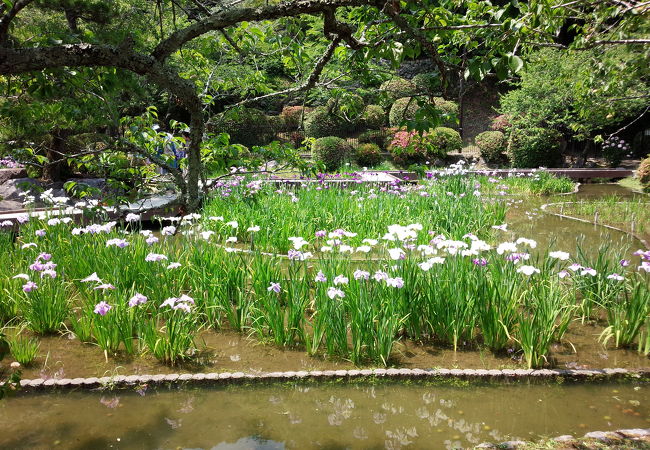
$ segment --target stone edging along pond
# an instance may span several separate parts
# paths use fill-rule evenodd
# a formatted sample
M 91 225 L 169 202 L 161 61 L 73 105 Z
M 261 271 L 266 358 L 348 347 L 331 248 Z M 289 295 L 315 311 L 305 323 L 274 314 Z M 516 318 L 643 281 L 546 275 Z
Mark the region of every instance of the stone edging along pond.
M 603 369 L 542 369 L 538 370 L 526 369 L 503 369 L 499 370 L 473 369 L 391 369 L 334 370 L 320 371 L 297 371 L 258 373 L 235 372 L 231 373 L 197 373 L 117 376 L 96 378 L 28 379 L 21 380 L 22 390 L 47 390 L 59 388 L 83 388 L 92 389 L 105 387 L 116 388 L 145 384 L 173 385 L 182 384 L 208 385 L 213 384 L 232 384 L 240 382 L 258 382 L 304 380 L 327 381 L 343 379 L 353 380 L 357 379 L 362 380 L 367 378 L 436 380 L 441 379 L 491 380 L 555 379 L 559 378 L 571 380 L 607 380 L 628 377 L 642 378 L 650 376 L 650 368 L 628 370 L 623 368 Z

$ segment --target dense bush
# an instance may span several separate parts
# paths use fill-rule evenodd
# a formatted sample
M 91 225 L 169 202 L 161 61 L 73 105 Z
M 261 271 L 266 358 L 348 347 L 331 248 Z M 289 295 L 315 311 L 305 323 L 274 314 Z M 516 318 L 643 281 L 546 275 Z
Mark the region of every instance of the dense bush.
M 386 119 L 386 115 L 384 110 L 381 106 L 372 104 L 365 107 L 362 114 L 360 119 L 360 123 L 364 126 L 370 129 L 379 129 L 385 125 Z
M 268 115 L 267 119 L 273 132 L 277 134 L 279 132 L 284 131 L 286 127 L 285 122 L 283 116 L 279 115 Z
M 369 130 L 362 133 L 358 135 L 358 142 L 361 144 L 366 144 L 368 143 L 375 144 L 381 148 L 386 148 L 386 142 L 387 132 L 380 130 Z
M 417 89 L 414 83 L 409 80 L 402 78 L 394 78 L 381 84 L 380 89 L 385 98 L 385 99 L 381 106 L 389 107 L 395 100 L 406 97 L 410 97 L 417 94 Z
M 639 180 L 642 185 L 645 192 L 650 192 L 650 154 L 648 158 L 644 159 L 641 163 L 637 171 L 637 176 Z
M 400 125 L 405 120 L 412 120 L 420 107 L 415 97 L 404 97 L 395 101 L 391 107 L 389 114 L 389 124 L 394 127 Z
M 475 144 L 479 147 L 481 155 L 486 162 L 499 162 L 505 160 L 505 153 L 507 149 L 507 140 L 503 132 L 497 131 L 486 131 L 479 134 L 475 137 Z
M 364 100 L 360 95 L 347 91 L 337 92 L 336 96 L 331 97 L 327 102 L 327 107 L 330 113 L 341 118 L 346 121 L 352 123 L 357 122 L 364 110 Z
M 453 101 L 447 100 L 441 97 L 435 97 L 434 100 L 435 107 L 439 110 L 448 115 L 453 116 L 453 119 L 448 119 L 442 122 L 442 126 L 443 126 L 455 129 L 459 127 L 456 119 L 457 119 L 459 115 L 459 108 L 458 103 Z
M 421 94 L 432 95 L 439 91 L 440 85 L 440 79 L 436 73 L 430 72 L 432 73 L 423 73 L 413 76 L 412 82 L 416 88 L 417 92 Z
M 353 127 L 353 124 L 329 112 L 328 108 L 322 106 L 316 108 L 308 114 L 306 116 L 304 126 L 306 136 L 318 138 L 330 136 L 344 136 L 350 132 Z
M 268 117 L 262 111 L 252 108 L 235 108 L 226 111 L 213 119 L 213 131 L 217 133 L 224 132 L 230 134 L 230 142 L 244 145 L 248 147 L 265 145 L 271 142 L 275 135 L 272 125 L 269 121 Z
M 561 163 L 562 159 L 560 152 L 560 145 L 561 135 L 556 130 L 536 127 L 526 128 L 521 128 L 515 127 L 511 131 L 508 143 L 508 157 L 513 167 L 522 168 L 553 167 L 557 166 Z
M 312 109 L 299 106 L 284 106 L 280 115 L 284 121 L 285 131 L 293 131 L 298 129 L 302 126 L 303 114 L 307 114 Z
M 639 78 L 627 83 L 617 83 L 607 71 L 597 70 L 600 65 L 608 63 L 623 67 L 636 64 L 636 51 L 607 48 L 596 48 L 580 51 L 568 51 L 552 49 L 543 49 L 531 54 L 520 76 L 516 89 L 511 90 L 500 97 L 501 113 L 506 114 L 512 125 L 521 128 L 530 128 L 535 127 L 556 129 L 568 139 L 579 141 L 590 140 L 603 129 L 636 117 L 647 106 L 647 100 L 638 97 L 640 92 L 648 93 L 647 80 Z
M 622 160 L 630 151 L 630 144 L 616 136 L 612 136 L 604 142 L 602 146 L 603 156 L 605 160 L 606 160 L 610 167 L 616 167 L 620 164 Z
M 503 133 L 506 133 L 508 129 L 511 125 L 507 115 L 502 114 L 492 118 L 490 128 L 495 131 L 499 131 Z
M 452 129 L 444 127 L 439 127 L 430 132 L 426 132 L 421 135 L 415 131 L 400 131 L 396 132 L 389 146 L 389 150 L 396 164 L 402 167 L 407 167 L 414 164 L 432 163 L 434 159 L 443 159 L 450 152 L 462 149 L 462 141 L 458 132 Z
M 344 161 L 352 154 L 352 148 L 343 138 L 332 136 L 327 136 L 315 140 L 312 145 L 312 158 L 317 162 L 323 163 L 327 171 L 335 171 L 339 169 Z
M 444 156 L 448 153 L 462 150 L 462 139 L 458 131 L 447 127 L 438 127 L 427 134 L 427 141 L 432 148 L 430 149 L 431 154 Z
M 371 143 L 360 144 L 356 150 L 355 155 L 355 159 L 357 163 L 360 167 L 374 167 L 380 164 L 383 160 L 380 147 L 378 145 Z

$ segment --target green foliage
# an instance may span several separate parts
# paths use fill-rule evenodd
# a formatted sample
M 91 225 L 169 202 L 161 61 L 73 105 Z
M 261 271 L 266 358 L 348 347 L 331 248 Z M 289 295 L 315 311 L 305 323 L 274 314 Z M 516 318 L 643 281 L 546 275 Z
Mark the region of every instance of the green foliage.
M 447 127 L 437 127 L 428 134 L 427 140 L 431 148 L 430 152 L 434 154 L 443 156 L 451 152 L 462 150 L 462 139 L 458 131 Z
M 213 120 L 213 124 L 212 129 L 220 133 L 224 132 L 229 134 L 231 142 L 243 145 L 249 147 L 263 145 L 270 143 L 273 139 L 275 135 L 273 127 L 266 116 L 263 111 L 252 108 L 233 108 L 217 116 Z
M 479 147 L 481 155 L 487 162 L 501 162 L 505 157 L 505 153 L 507 149 L 507 140 L 504 134 L 499 131 L 487 131 L 479 134 L 475 137 L 475 144 Z
M 8 340 L 9 345 L 13 358 L 18 362 L 24 366 L 28 366 L 36 359 L 40 345 L 40 343 L 37 338 L 29 338 L 18 334 Z
M 286 129 L 286 125 L 284 121 L 284 117 L 281 115 L 268 115 L 267 118 L 269 124 L 274 133 L 277 133 Z
M 326 171 L 335 171 L 339 169 L 344 161 L 352 154 L 352 148 L 343 138 L 332 136 L 320 138 L 315 140 L 312 145 L 312 156 L 314 160 L 325 165 Z
M 379 146 L 375 144 L 371 143 L 366 143 L 358 146 L 355 153 L 355 159 L 357 163 L 360 167 L 374 167 L 378 165 L 383 161 L 383 157 L 381 154 L 381 150 Z
M 543 49 L 530 55 L 528 62 L 515 89 L 501 96 L 501 112 L 507 116 L 513 127 L 520 128 L 540 127 L 557 129 L 567 137 L 580 141 L 593 138 L 601 129 L 635 117 L 648 102 L 638 96 L 648 91 L 648 85 L 643 79 L 631 80 L 625 85 L 618 85 L 612 78 L 612 74 L 606 71 L 594 70 L 606 62 L 626 65 L 634 59 L 635 52 L 609 49 L 597 49 L 573 52 L 550 49 Z M 603 86 L 609 86 L 611 89 L 602 90 Z
M 359 134 L 357 139 L 360 144 L 370 143 L 372 144 L 376 144 L 379 148 L 384 149 L 388 146 L 386 144 L 387 138 L 387 132 L 382 130 L 369 130 Z M 392 139 L 392 135 L 388 134 L 388 138 Z
M 643 160 L 640 165 L 637 171 L 637 176 L 645 192 L 650 192 L 650 156 Z
M 308 137 L 320 138 L 328 136 L 344 136 L 349 133 L 353 126 L 353 124 L 336 115 L 332 114 L 327 107 L 318 107 L 306 115 L 304 126 L 305 130 L 305 135 Z
M 414 119 L 417 112 L 421 107 L 415 97 L 405 97 L 397 100 L 391 106 L 389 114 L 389 122 L 390 126 L 395 127 L 400 126 L 404 121 Z
M 389 150 L 396 164 L 402 167 L 408 167 L 414 164 L 433 163 L 434 160 L 444 158 L 451 151 L 462 149 L 462 141 L 458 132 L 449 128 L 439 127 L 430 132 L 426 132 L 421 134 L 414 131 L 398 131 L 394 136 L 390 144 Z
M 412 82 L 415 86 L 417 93 L 424 94 L 432 96 L 436 93 L 440 91 L 440 79 L 439 74 L 433 72 L 428 73 L 424 73 L 418 74 L 413 77 Z
M 386 115 L 384 110 L 381 106 L 372 104 L 365 107 L 362 114 L 360 118 L 360 122 L 363 126 L 372 130 L 379 129 L 385 125 L 386 119 Z
M 409 80 L 402 78 L 393 78 L 381 84 L 380 89 L 384 94 L 385 100 L 383 101 L 382 106 L 388 106 L 396 100 L 401 98 L 414 96 L 418 92 L 415 84 Z
M 523 168 L 552 167 L 556 167 L 561 163 L 562 159 L 560 152 L 560 133 L 554 130 L 550 129 L 535 127 L 529 128 L 516 128 L 512 129 L 509 139 L 507 153 L 512 167 Z
M 357 121 L 364 110 L 364 99 L 359 95 L 346 90 L 337 89 L 330 93 L 331 97 L 328 99 L 327 104 L 328 112 L 341 118 L 345 121 L 353 124 Z
M 439 97 L 434 97 L 434 104 L 435 108 L 439 111 L 442 117 L 442 121 L 441 126 L 449 127 L 454 129 L 458 127 L 458 120 L 459 108 L 458 103 Z

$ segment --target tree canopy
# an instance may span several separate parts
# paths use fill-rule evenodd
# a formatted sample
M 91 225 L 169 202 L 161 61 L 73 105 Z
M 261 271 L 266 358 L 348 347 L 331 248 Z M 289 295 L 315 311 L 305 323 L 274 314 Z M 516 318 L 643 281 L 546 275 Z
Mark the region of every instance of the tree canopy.
M 101 149 L 144 154 L 170 170 L 179 184 L 183 201 L 190 210 L 198 207 L 206 121 L 214 114 L 234 106 L 272 105 L 275 100 L 291 98 L 296 102 L 342 87 L 379 86 L 404 59 L 430 58 L 435 68 L 433 82 L 445 98 L 460 98 L 471 83 L 489 77 L 504 79 L 522 74 L 530 55 L 544 47 L 590 56 L 613 82 L 585 84 L 579 94 L 586 105 L 580 116 L 597 114 L 589 101 L 591 92 L 625 91 L 634 79 L 647 79 L 649 36 L 649 3 L 641 1 L 535 0 L 528 1 L 400 0 L 297 0 L 281 3 L 275 1 L 163 0 L 4 0 L 0 5 L 0 71 L 2 140 L 7 149 L 30 148 L 37 154 L 47 153 L 43 165 L 52 169 L 61 159 L 86 157 L 85 151 L 64 145 L 69 137 L 87 133 L 102 134 L 105 144 Z M 156 106 L 163 123 L 173 119 L 189 125 L 188 169 L 186 174 L 142 148 L 125 134 L 123 117 L 143 114 L 150 105 Z M 626 65 L 609 49 L 619 49 L 626 54 Z M 88 154 L 98 155 L 95 147 Z

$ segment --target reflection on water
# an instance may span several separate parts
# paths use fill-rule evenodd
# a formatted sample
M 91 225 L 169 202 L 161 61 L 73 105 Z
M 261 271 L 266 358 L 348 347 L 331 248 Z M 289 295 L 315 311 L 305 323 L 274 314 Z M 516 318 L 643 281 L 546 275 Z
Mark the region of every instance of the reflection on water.
M 456 448 L 515 439 L 528 439 L 565 434 L 583 435 L 587 431 L 642 427 L 648 427 L 650 416 L 648 386 L 644 384 L 533 384 L 446 386 L 384 382 L 373 384 L 361 383 L 339 384 L 302 383 L 285 385 L 266 385 L 172 391 L 149 390 L 144 397 L 133 391 L 117 391 L 109 393 L 72 392 L 49 395 L 31 394 L 9 399 L 0 404 L 0 448 L 109 448 L 132 449 L 146 448 L 259 449 L 354 448 Z

